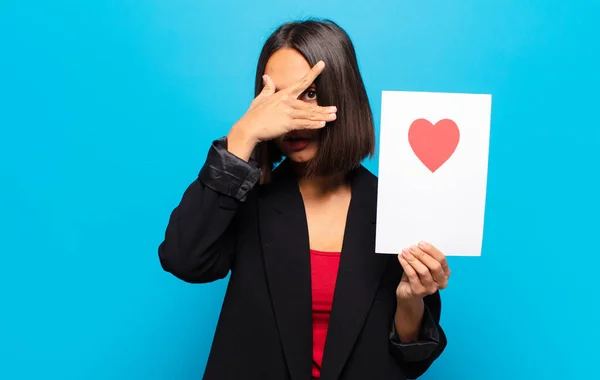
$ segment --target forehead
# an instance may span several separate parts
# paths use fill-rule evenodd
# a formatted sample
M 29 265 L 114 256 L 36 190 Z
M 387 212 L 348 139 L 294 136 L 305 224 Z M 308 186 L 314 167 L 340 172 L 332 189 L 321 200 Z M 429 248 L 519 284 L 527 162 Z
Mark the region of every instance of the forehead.
M 268 60 L 265 69 L 265 74 L 269 75 L 273 81 L 277 89 L 280 90 L 290 86 L 304 77 L 310 69 L 310 65 L 302 55 L 296 50 L 287 48 L 283 48 L 275 52 Z

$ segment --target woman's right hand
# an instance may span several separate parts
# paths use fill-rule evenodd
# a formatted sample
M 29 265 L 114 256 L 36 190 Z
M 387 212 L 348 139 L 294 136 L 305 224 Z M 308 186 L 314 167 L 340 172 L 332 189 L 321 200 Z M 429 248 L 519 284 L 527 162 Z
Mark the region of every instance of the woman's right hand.
M 335 120 L 337 110 L 335 106 L 322 106 L 305 102 L 298 99 L 311 85 L 326 66 L 323 62 L 319 61 L 301 80 L 285 89 L 275 92 L 275 87 L 270 77 L 266 75 L 262 77 L 265 84 L 260 94 L 254 99 L 245 115 L 233 126 L 228 136 L 228 150 L 243 160 L 248 161 L 257 143 L 274 139 L 293 130 L 304 129 L 316 129 L 323 128 L 327 122 Z

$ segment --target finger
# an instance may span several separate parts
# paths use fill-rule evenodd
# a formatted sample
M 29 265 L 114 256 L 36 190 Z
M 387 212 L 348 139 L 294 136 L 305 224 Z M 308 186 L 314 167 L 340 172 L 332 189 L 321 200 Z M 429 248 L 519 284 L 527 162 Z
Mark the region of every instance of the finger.
M 406 260 L 414 269 L 417 273 L 421 283 L 424 288 L 430 288 L 434 283 L 433 279 L 430 272 L 428 268 L 415 257 L 410 251 L 407 250 L 402 252 Z
M 307 119 L 295 119 L 293 120 L 292 121 L 292 129 L 298 130 L 299 129 L 319 129 L 325 127 L 326 123 L 326 121 L 319 121 L 315 120 L 315 121 Z
M 298 110 L 310 111 L 322 113 L 337 113 L 337 106 L 320 106 L 315 103 L 311 103 L 301 100 L 294 98 L 290 104 L 293 109 Z
M 294 119 L 302 119 L 316 121 L 331 121 L 335 120 L 337 116 L 335 112 L 331 113 L 320 112 L 316 111 L 304 110 L 292 110 L 290 116 Z
M 424 289 L 419 278 L 418 274 L 408 261 L 404 257 L 404 251 L 403 254 L 398 256 L 401 265 L 404 271 L 403 277 L 406 276 L 413 292 L 417 294 L 424 291 Z
M 408 282 L 409 280 L 408 275 L 404 267 L 409 265 L 403 257 L 402 254 L 398 254 L 400 255 L 397 255 L 397 258 L 402 268 L 403 268 L 401 280 L 402 281 Z
M 439 286 L 445 288 L 447 284 L 447 278 L 441 264 L 434 258 L 416 246 L 413 246 L 408 249 L 418 260 L 428 268 L 432 276 L 433 280 Z
M 321 73 L 325 67 L 325 63 L 322 61 L 318 61 L 311 69 L 303 78 L 294 85 L 290 86 L 288 92 L 292 94 L 296 98 L 302 94 L 314 81 Z
M 448 278 L 450 275 L 450 271 L 449 266 L 447 262 L 446 256 L 438 249 L 430 243 L 423 241 L 419 241 L 418 245 L 420 249 L 427 253 L 440 263 L 445 274 Z
M 420 280 L 418 276 L 418 274 L 405 258 L 404 259 L 405 255 L 403 251 L 403 254 L 399 255 L 398 256 L 399 261 L 403 269 L 404 274 L 402 275 L 406 275 L 408 279 L 411 283 L 414 281 L 420 282 Z

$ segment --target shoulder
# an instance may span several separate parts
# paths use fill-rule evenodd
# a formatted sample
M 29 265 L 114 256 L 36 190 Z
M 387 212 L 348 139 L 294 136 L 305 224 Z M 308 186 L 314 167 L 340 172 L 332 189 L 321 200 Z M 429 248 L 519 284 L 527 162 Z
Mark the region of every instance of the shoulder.
M 355 190 L 355 195 L 365 196 L 366 197 L 375 199 L 377 195 L 378 177 L 366 167 L 362 165 L 357 168 L 351 172 L 350 177 L 351 182 L 352 186 Z
M 364 181 L 368 182 L 372 185 L 376 186 L 378 182 L 378 177 L 371 171 L 363 165 L 360 165 L 355 171 L 357 177 L 361 177 Z

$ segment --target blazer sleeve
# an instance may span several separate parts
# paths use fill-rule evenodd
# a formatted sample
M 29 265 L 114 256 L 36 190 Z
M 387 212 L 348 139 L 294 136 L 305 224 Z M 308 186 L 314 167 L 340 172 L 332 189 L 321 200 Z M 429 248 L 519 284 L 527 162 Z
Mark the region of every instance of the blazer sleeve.
M 424 297 L 425 309 L 419 335 L 419 340 L 414 342 L 404 343 L 401 342 L 395 328 L 395 323 L 392 324 L 389 342 L 390 344 L 390 352 L 394 357 L 409 379 L 415 379 L 425 373 L 432 364 L 441 354 L 444 350 L 447 344 L 447 340 L 444 331 L 440 325 L 441 309 L 441 299 L 439 291 L 431 295 Z
M 226 277 L 232 267 L 235 253 L 236 219 L 240 205 L 246 201 L 248 193 L 253 189 L 260 177 L 261 172 L 254 161 L 247 162 L 228 152 L 226 138 L 221 138 L 212 143 L 205 162 L 199 173 L 198 178 L 191 183 L 184 193 L 179 203 L 171 213 L 164 238 L 158 249 L 159 259 L 163 269 L 184 281 L 192 283 L 202 283 L 211 282 Z

